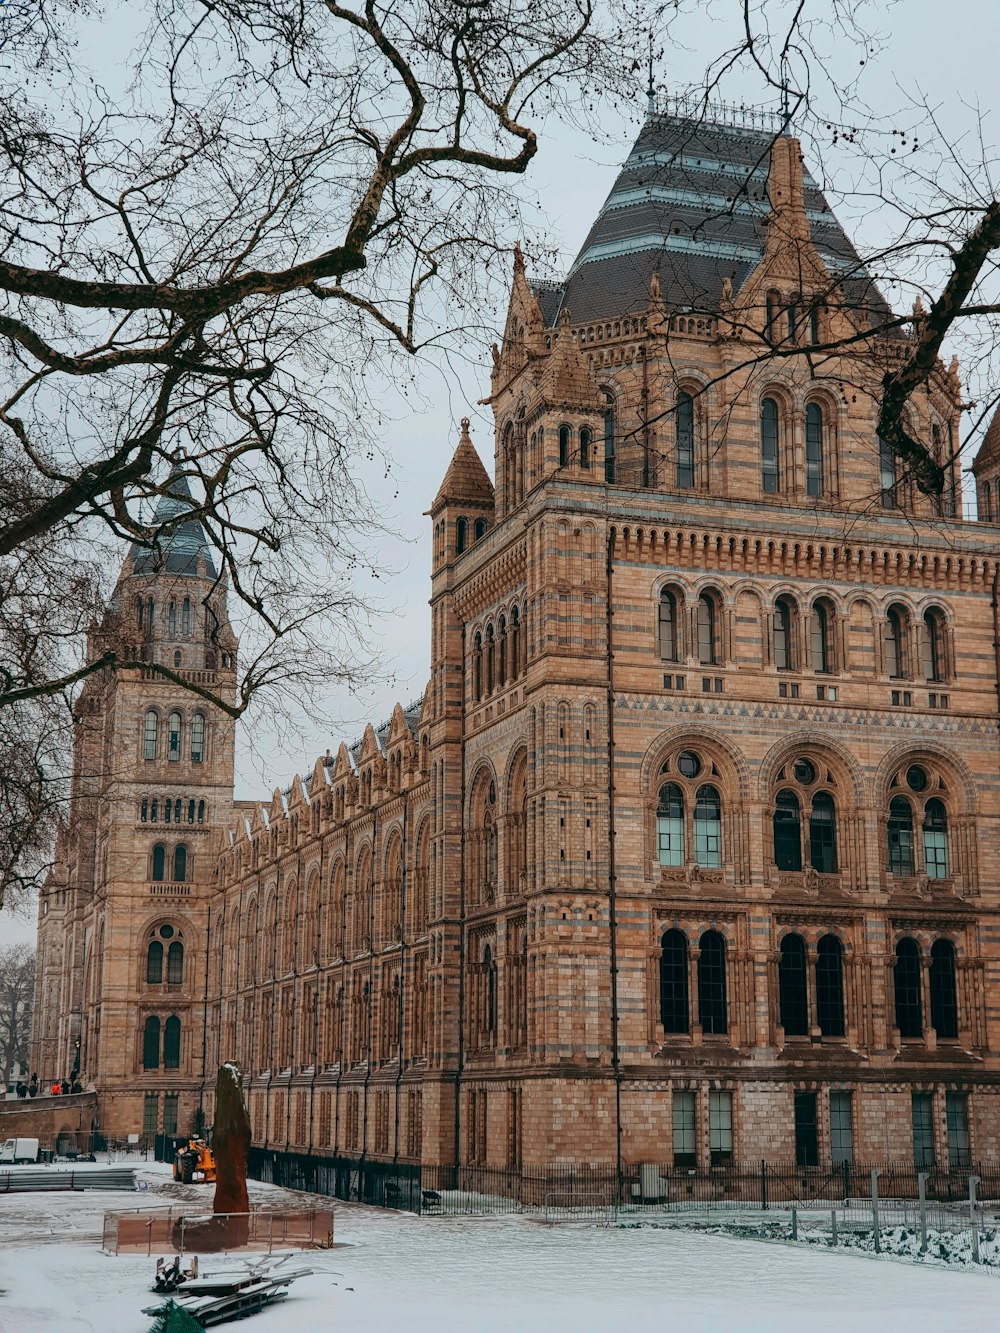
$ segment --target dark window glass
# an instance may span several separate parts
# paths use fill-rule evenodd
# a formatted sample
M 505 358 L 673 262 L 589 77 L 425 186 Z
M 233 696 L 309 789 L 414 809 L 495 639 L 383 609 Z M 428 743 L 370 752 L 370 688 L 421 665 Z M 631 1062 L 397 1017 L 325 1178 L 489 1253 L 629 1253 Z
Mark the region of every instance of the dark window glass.
M 686 938 L 680 931 L 670 930 L 665 933 L 662 940 L 660 963 L 660 1008 L 661 1022 L 665 1033 L 687 1033 L 689 1029 L 688 982 L 688 959 Z
M 158 720 L 157 714 L 152 710 L 148 710 L 145 715 L 144 726 L 144 760 L 156 760 Z
M 765 337 L 772 341 L 776 340 L 779 335 L 777 323 L 781 306 L 781 299 L 779 293 L 775 291 L 768 291 L 765 300 L 766 307 L 765 312 Z
M 162 981 L 163 963 L 163 945 L 158 941 L 153 941 L 148 946 L 147 955 L 146 978 L 147 984 L 158 984 Z
M 151 1015 L 145 1021 L 143 1033 L 143 1068 L 147 1070 L 159 1068 L 160 1026 L 160 1022 L 158 1017 Z
M 946 811 L 942 802 L 935 798 L 927 800 L 924 811 L 923 836 L 924 872 L 930 879 L 946 879 L 948 875 L 948 840 Z
M 152 880 L 158 882 L 163 881 L 165 869 L 165 847 L 161 844 L 157 844 L 153 847 L 152 858 Z
M 678 770 L 683 777 L 691 779 L 697 776 L 701 770 L 701 763 L 696 753 L 689 751 L 683 751 L 678 757 L 677 764 Z
M 184 598 L 182 605 L 182 633 L 186 636 L 190 634 L 191 626 L 191 603 L 189 598 Z
M 579 433 L 579 446 L 580 464 L 581 468 L 588 469 L 591 467 L 591 434 L 590 430 L 586 428 L 582 428 Z
M 897 608 L 889 608 L 884 629 L 884 641 L 886 674 L 891 678 L 902 678 L 905 674 L 905 647 L 904 620 Z
M 947 1092 L 945 1100 L 947 1137 L 949 1164 L 951 1168 L 967 1167 L 971 1161 L 969 1138 L 967 1099 L 963 1093 Z
M 609 484 L 613 484 L 615 480 L 615 419 L 613 407 L 608 405 L 604 414 L 604 459 L 605 481 Z
M 935 1163 L 933 1116 L 933 1099 L 930 1093 L 913 1093 L 911 1097 L 911 1107 L 914 1165 L 919 1169 L 932 1167 Z
M 920 625 L 920 650 L 921 672 L 924 679 L 929 682 L 939 682 L 945 679 L 942 624 L 939 614 L 932 610 L 925 614 Z
M 795 761 L 793 767 L 793 777 L 800 783 L 807 786 L 816 780 L 816 771 L 812 763 L 807 759 L 803 757 Z
M 885 508 L 895 508 L 897 504 L 896 475 L 896 463 L 895 456 L 887 443 L 879 436 L 878 444 L 879 484 L 881 505 Z
M 483 691 L 482 670 L 482 636 L 478 631 L 474 638 L 473 665 L 473 688 L 474 698 L 477 702 L 481 700 Z
M 806 407 L 806 486 L 808 497 L 819 497 L 824 494 L 824 462 L 823 415 L 821 407 L 814 402 Z
M 831 1150 L 831 1162 L 834 1167 L 853 1162 L 852 1104 L 852 1096 L 849 1091 L 831 1090 L 829 1098 Z
M 679 661 L 678 609 L 676 596 L 667 589 L 660 594 L 658 621 L 659 650 L 662 661 Z
M 691 488 L 694 484 L 694 417 L 693 400 L 690 394 L 682 392 L 678 394 L 676 406 L 676 484 L 678 488 Z
M 702 786 L 697 789 L 694 816 L 695 861 L 699 866 L 718 867 L 722 865 L 721 848 L 721 805 L 718 791 L 713 786 Z
M 793 791 L 786 789 L 778 792 L 773 820 L 774 859 L 778 870 L 799 872 L 802 868 L 800 808 L 798 797 Z
M 808 1036 L 808 1016 L 806 962 L 806 951 L 803 939 L 799 935 L 789 934 L 781 940 L 779 964 L 779 996 L 780 1020 L 786 1036 Z
M 474 540 L 477 542 L 483 538 L 487 531 L 487 520 L 484 518 L 477 518 L 474 523 Z
M 817 1100 L 815 1092 L 795 1092 L 794 1097 L 794 1109 L 796 1160 L 797 1166 L 814 1166 L 818 1164 L 817 1119 Z
M 463 517 L 459 517 L 456 522 L 455 553 L 460 554 L 464 552 L 467 542 L 467 520 Z
M 778 439 L 778 405 L 772 398 L 764 398 L 761 407 L 761 466 L 762 488 L 765 493 L 778 493 L 780 486 L 779 454 Z
M 564 467 L 568 465 L 570 449 L 570 428 L 564 425 L 559 428 L 558 440 L 559 454 L 559 466 Z
M 912 876 L 914 872 L 913 819 L 911 806 L 904 797 L 898 796 L 891 799 L 887 824 L 888 854 L 888 862 L 890 873 L 897 876 Z
M 924 791 L 928 785 L 928 779 L 926 771 L 918 765 L 910 765 L 906 772 L 906 781 L 911 790 L 917 793 Z
M 809 621 L 811 666 L 815 673 L 829 673 L 832 669 L 830 649 L 830 618 L 828 608 L 822 603 L 818 603 L 811 608 Z
M 187 877 L 187 847 L 183 844 L 179 844 L 174 848 L 173 869 L 173 878 L 174 882 L 181 883 L 186 881 Z
M 709 594 L 703 594 L 699 597 L 697 611 L 697 634 L 698 660 L 703 665 L 712 665 L 717 663 L 719 659 L 717 638 L 716 609 L 714 601 Z
M 823 1037 L 840 1037 L 844 1035 L 844 1015 L 842 949 L 839 939 L 831 935 L 825 935 L 818 943 L 815 973 L 816 979 L 816 1001 L 817 1023 Z
M 955 953 L 953 943 L 944 939 L 937 939 L 932 946 L 929 976 L 931 1024 L 939 1038 L 954 1039 L 958 1034 Z
M 779 598 L 775 605 L 774 618 L 774 655 L 775 665 L 778 670 L 794 670 L 793 628 L 794 620 L 793 607 L 786 598 Z
M 820 873 L 831 874 L 837 871 L 835 806 L 832 796 L 825 792 L 818 792 L 814 795 L 809 819 L 810 861 L 811 867 Z
M 794 343 L 797 339 L 797 307 L 794 303 L 790 303 L 786 308 L 786 323 L 787 341 Z
M 896 1025 L 903 1039 L 919 1039 L 923 1033 L 921 994 L 921 966 L 918 946 L 912 938 L 904 938 L 896 945 L 896 959 L 894 967 L 894 988 Z
M 164 1040 L 163 1044 L 164 1064 L 164 1069 L 178 1069 L 180 1062 L 180 1045 L 181 1025 L 180 1018 L 171 1015 L 164 1024 Z
M 814 345 L 820 342 L 820 319 L 818 307 L 814 305 L 810 310 L 810 340 Z
M 725 965 L 726 961 L 726 948 L 724 938 L 715 931 L 707 931 L 699 940 L 698 981 L 699 1018 L 703 1032 L 710 1034 L 724 1034 L 728 1031 L 727 1020 L 726 985 Z
M 173 941 L 169 946 L 167 954 L 167 984 L 177 985 L 181 984 L 183 977 L 183 944 L 178 941 Z

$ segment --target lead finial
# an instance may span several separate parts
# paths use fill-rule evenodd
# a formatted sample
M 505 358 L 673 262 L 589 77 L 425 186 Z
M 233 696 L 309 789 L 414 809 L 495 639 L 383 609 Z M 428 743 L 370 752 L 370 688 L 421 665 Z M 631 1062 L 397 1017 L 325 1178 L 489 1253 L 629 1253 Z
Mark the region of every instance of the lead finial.
M 648 36 L 648 75 L 647 98 L 647 115 L 651 118 L 655 113 L 654 61 L 653 33 L 650 29 Z

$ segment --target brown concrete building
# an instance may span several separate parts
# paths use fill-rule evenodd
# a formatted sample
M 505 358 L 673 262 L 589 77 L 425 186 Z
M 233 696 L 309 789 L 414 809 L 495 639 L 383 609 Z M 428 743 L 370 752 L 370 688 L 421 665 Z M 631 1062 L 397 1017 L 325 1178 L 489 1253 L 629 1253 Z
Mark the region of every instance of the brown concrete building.
M 703 1167 L 728 1160 L 962 1162 L 995 1154 L 1000 1136 L 1000 777 L 996 529 L 961 517 L 958 370 L 939 366 L 909 407 L 908 428 L 947 464 L 949 487 L 933 505 L 900 472 L 874 433 L 880 377 L 906 353 L 906 334 L 862 336 L 888 309 L 802 164 L 798 142 L 749 123 L 699 124 L 677 111 L 651 116 L 564 284 L 531 284 L 519 256 L 489 398 L 496 418 L 495 490 L 465 427 L 433 505 L 432 664 L 425 697 L 259 806 L 232 807 L 232 731 L 161 681 L 122 677 L 87 686 L 76 756 L 76 830 L 42 909 L 34 1066 L 59 1073 L 77 1033 L 108 1131 L 185 1127 L 209 1098 L 218 1061 L 237 1058 L 245 1072 L 255 1145 L 308 1156 L 516 1166 L 623 1160 Z M 198 661 L 208 554 L 196 530 L 172 571 L 127 567 L 118 589 L 156 653 L 180 653 L 183 670 L 224 672 L 235 652 L 216 593 L 208 595 L 226 642 Z M 990 524 L 1000 508 L 997 430 L 976 460 L 980 515 Z M 805 352 L 844 338 L 848 351 Z

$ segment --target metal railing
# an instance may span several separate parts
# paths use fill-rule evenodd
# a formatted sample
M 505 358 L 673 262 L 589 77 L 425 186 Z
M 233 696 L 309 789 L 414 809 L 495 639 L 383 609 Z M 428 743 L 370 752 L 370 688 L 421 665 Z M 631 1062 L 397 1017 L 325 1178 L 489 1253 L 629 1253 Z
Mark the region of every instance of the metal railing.
M 293 1209 L 252 1209 L 247 1213 L 213 1214 L 172 1207 L 154 1210 L 129 1210 L 104 1213 L 102 1248 L 109 1253 L 144 1253 L 148 1255 L 165 1251 L 184 1253 L 188 1248 L 198 1250 L 198 1231 L 211 1224 L 224 1228 L 232 1223 L 240 1238 L 239 1248 L 270 1252 L 277 1248 L 331 1248 L 333 1241 L 334 1214 L 331 1208 Z

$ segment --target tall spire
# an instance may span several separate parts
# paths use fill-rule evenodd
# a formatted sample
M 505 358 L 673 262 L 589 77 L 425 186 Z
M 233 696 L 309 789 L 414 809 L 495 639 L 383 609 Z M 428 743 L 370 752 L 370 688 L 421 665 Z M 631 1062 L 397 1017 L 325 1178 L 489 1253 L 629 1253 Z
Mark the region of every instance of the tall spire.
M 655 113 L 654 59 L 653 40 L 653 33 L 651 28 L 648 35 L 648 75 L 647 98 L 647 117 L 652 118 Z

